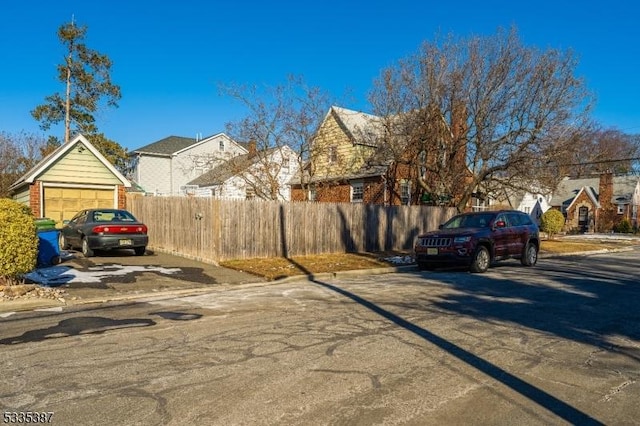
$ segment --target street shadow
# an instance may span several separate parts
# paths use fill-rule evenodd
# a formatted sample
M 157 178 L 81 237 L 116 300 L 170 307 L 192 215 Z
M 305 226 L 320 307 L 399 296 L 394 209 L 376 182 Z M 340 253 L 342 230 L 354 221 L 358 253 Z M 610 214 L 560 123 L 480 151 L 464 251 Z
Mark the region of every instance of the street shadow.
M 540 264 L 533 269 L 505 263 L 499 266 L 506 274 L 517 269 L 517 279 L 499 279 L 489 276 L 475 275 L 472 281 L 464 278 L 469 272 L 449 273 L 444 272 L 437 275 L 438 281 L 450 286 L 455 290 L 435 301 L 427 302 L 437 308 L 487 322 L 495 321 L 518 324 L 533 330 L 601 348 L 623 355 L 640 362 L 640 349 L 621 346 L 611 341 L 608 336 L 619 336 L 640 341 L 640 316 L 638 309 L 640 290 L 635 273 L 623 273 L 625 263 L 629 269 L 638 267 L 635 262 L 603 257 L 591 257 L 581 265 L 581 270 L 567 270 L 565 260 Z M 539 279 L 541 275 L 553 282 L 553 286 Z
M 285 227 L 281 226 L 282 233 L 281 237 L 283 253 L 290 263 L 305 273 L 311 283 L 341 295 L 366 308 L 385 319 L 421 338 L 425 341 L 445 351 L 454 357 L 504 385 L 554 414 L 564 420 L 572 424 L 589 425 L 601 425 L 602 423 L 585 413 L 539 388 L 519 378 L 500 367 L 463 348 L 448 340 L 433 333 L 366 299 L 340 287 L 317 279 L 312 272 L 288 256 L 288 249 L 286 242 Z M 476 308 L 470 312 L 466 311 L 465 307 L 470 298 L 469 293 L 476 291 L 475 284 L 471 289 L 458 278 L 454 280 L 454 286 L 462 286 L 464 290 L 462 295 L 452 295 L 452 299 L 437 303 L 441 308 L 467 315 L 471 313 L 488 318 L 497 316 L 490 311 L 495 307 L 489 305 L 477 307 L 484 301 L 481 297 L 476 298 Z M 346 247 L 356 245 L 350 233 L 345 231 L 345 217 L 341 214 L 343 226 L 341 236 Z M 486 291 L 492 291 L 488 277 L 481 287 Z M 510 315 L 517 316 L 516 321 L 526 321 L 525 317 L 518 313 Z M 280 215 L 281 225 L 284 225 L 284 213 L 281 208 Z M 547 297 L 552 296 L 547 287 L 540 292 L 546 293 Z M 511 286 L 518 286 L 517 282 L 509 281 Z M 503 315 L 497 315 L 498 318 L 508 321 Z M 575 339 L 581 336 L 567 333 Z M 511 311 L 519 311 L 511 305 Z M 542 301 L 541 298 L 534 298 L 534 301 Z M 505 313 L 510 311 L 504 307 Z
M 68 337 L 89 334 L 101 334 L 111 330 L 136 327 L 148 327 L 156 324 L 154 320 L 135 318 L 118 320 L 109 318 L 93 316 L 95 317 L 76 317 L 62 320 L 56 325 L 42 329 L 30 330 L 19 336 L 6 338 L 0 340 L 0 344 L 7 345 L 36 342 L 52 339 Z
M 345 297 L 415 335 L 445 351 L 454 357 L 497 381 L 568 422 L 572 424 L 589 425 L 601 425 L 602 423 L 587 414 L 533 385 L 519 378 L 500 367 L 442 337 L 424 328 L 410 322 L 398 315 L 366 299 L 340 287 L 317 279 L 311 272 L 307 270 L 307 275 L 310 282 L 316 285 Z M 298 269 L 305 270 L 304 266 L 297 264 Z M 295 260 L 289 259 L 294 264 Z

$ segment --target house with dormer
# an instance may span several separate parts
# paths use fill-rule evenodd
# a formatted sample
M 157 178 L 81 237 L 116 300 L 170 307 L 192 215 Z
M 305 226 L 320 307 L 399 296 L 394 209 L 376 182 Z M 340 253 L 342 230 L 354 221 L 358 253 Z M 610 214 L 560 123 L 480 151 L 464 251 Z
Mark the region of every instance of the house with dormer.
M 205 138 L 191 138 L 175 136 L 170 136 L 134 150 L 130 154 L 133 158 L 133 167 L 132 180 L 148 195 L 186 195 L 190 181 L 234 157 L 248 153 L 246 145 L 235 141 L 222 132 Z
M 321 123 L 312 142 L 308 161 L 301 173 L 291 181 L 293 200 L 310 200 L 320 202 L 344 202 L 393 205 L 431 204 L 436 205 L 449 202 L 456 194 L 449 194 L 447 200 L 442 200 L 431 194 L 425 194 L 423 189 L 418 183 L 419 179 L 431 181 L 429 173 L 409 165 L 416 162 L 407 161 L 418 154 L 405 137 L 392 135 L 386 126 L 392 126 L 403 121 L 398 117 L 389 117 L 385 119 L 377 116 L 336 106 L 332 106 Z M 460 169 L 463 183 L 465 174 L 468 170 L 464 164 L 464 148 L 454 155 L 455 169 Z M 450 138 L 457 138 L 456 131 L 462 131 L 462 126 L 452 125 L 453 133 Z

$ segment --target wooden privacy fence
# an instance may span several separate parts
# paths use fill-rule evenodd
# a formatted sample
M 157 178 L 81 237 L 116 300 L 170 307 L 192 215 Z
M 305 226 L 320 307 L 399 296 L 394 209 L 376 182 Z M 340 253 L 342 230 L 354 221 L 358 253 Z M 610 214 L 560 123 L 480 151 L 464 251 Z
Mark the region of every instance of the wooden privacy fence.
M 371 252 L 387 250 L 406 250 L 411 248 L 417 235 L 421 232 L 434 229 L 455 213 L 455 209 L 426 206 L 390 206 L 344 203 L 285 202 L 255 200 L 231 200 L 201 197 L 148 197 L 127 195 L 127 208 L 148 226 L 149 248 L 172 253 L 191 258 L 212 262 L 234 259 L 269 257 L 289 257 L 315 254 L 345 252 Z

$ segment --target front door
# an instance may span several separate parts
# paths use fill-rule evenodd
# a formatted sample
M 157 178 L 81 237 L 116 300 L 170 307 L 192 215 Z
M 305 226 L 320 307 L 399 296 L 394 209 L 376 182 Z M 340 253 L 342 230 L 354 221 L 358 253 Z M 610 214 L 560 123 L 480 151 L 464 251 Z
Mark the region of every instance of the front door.
M 578 208 L 578 227 L 581 233 L 582 232 L 587 232 L 588 228 L 588 223 L 589 211 L 588 207 L 584 206 Z

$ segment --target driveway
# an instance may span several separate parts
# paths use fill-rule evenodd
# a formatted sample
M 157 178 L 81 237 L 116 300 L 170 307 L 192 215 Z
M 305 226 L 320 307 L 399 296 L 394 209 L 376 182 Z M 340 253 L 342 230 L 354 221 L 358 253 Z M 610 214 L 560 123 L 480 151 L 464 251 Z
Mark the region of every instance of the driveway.
M 38 269 L 33 273 L 27 275 L 27 280 L 42 285 L 64 289 L 64 300 L 28 299 L 0 303 L 0 311 L 31 309 L 41 307 L 125 299 L 148 293 L 176 293 L 210 289 L 215 286 L 265 282 L 262 278 L 249 274 L 165 253 L 149 251 L 143 256 L 135 256 L 131 250 L 117 250 L 86 259 L 80 252 L 70 251 L 62 252 L 62 264 Z

